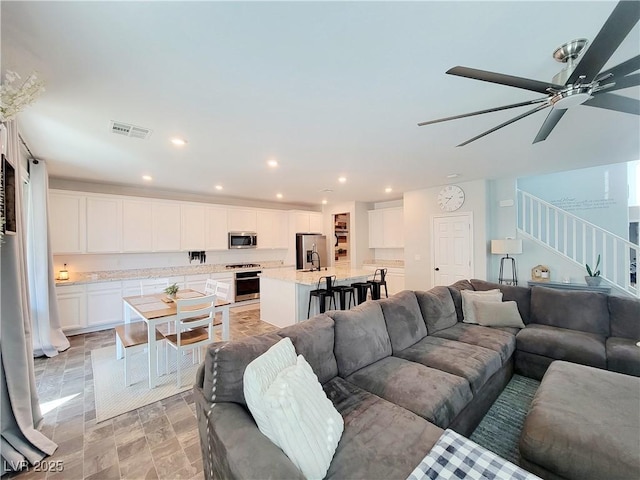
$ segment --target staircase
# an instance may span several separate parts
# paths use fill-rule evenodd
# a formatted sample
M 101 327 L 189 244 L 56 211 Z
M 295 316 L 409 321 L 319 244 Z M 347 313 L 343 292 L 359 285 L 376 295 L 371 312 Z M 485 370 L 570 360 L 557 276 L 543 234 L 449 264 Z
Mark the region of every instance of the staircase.
M 612 286 L 636 298 L 640 298 L 640 290 L 636 278 L 637 257 L 640 252 L 639 246 L 624 239 L 524 191 L 517 189 L 517 229 L 522 236 L 536 241 L 583 268 L 586 262 L 593 267 L 599 254 L 601 258 L 600 269 L 602 278 Z

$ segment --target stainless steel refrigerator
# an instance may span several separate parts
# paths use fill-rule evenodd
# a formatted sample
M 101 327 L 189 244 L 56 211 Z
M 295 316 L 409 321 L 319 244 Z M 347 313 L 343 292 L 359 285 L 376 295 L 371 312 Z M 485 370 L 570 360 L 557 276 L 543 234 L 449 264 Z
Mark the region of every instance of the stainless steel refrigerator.
M 323 268 L 328 266 L 327 257 L 327 251 L 326 236 L 319 234 L 310 234 L 296 233 L 296 269 L 301 270 L 306 270 L 319 267 Z

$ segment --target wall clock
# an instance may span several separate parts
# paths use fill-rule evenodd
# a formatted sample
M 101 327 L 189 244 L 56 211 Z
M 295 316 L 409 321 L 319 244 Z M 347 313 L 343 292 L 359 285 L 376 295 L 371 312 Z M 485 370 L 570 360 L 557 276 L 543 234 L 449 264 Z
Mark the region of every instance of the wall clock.
M 459 187 L 455 185 L 449 185 L 441 189 L 438 195 L 437 202 L 440 208 L 444 211 L 452 212 L 458 210 L 463 205 L 465 198 L 464 191 Z

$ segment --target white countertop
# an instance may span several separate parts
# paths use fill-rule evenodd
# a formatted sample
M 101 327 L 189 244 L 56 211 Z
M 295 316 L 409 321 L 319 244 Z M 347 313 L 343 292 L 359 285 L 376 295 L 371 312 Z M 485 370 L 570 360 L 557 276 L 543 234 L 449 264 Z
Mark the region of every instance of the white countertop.
M 364 277 L 372 276 L 372 272 L 361 269 L 354 269 L 350 267 L 329 267 L 320 271 L 307 272 L 301 271 L 290 268 L 276 268 L 265 270 L 260 274 L 261 278 L 266 278 L 306 285 L 316 285 L 320 277 L 326 276 L 335 275 L 337 282 L 343 281 L 354 280 Z

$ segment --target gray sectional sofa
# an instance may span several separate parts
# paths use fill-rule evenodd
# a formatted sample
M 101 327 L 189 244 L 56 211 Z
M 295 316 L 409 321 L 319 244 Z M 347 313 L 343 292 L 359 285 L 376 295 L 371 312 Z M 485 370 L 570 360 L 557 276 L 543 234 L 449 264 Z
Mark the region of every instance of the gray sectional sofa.
M 242 378 L 246 365 L 284 337 L 290 337 L 296 349 L 311 365 L 326 393 L 344 419 L 344 431 L 326 478 L 406 478 L 428 452 L 447 427 L 469 436 L 513 375 L 514 363 L 525 374 L 536 376 L 545 369 L 553 356 L 590 359 L 592 337 L 602 342 L 605 361 L 598 361 L 600 366 L 607 367 L 607 347 L 612 352 L 611 367 L 635 371 L 635 354 L 624 349 L 633 336 L 624 336 L 609 345 L 610 333 L 634 334 L 633 315 L 638 320 L 639 302 L 632 304 L 598 297 L 599 310 L 581 309 L 584 299 L 580 297 L 574 310 L 582 315 L 594 311 L 609 322 L 607 330 L 580 330 L 580 320 L 563 323 L 547 293 L 520 287 L 506 287 L 474 279 L 424 292 L 404 291 L 388 299 L 369 301 L 347 311 L 331 311 L 274 333 L 210 345 L 194 386 L 199 430 L 206 478 L 302 478 L 301 474 L 280 449 L 259 431 L 247 408 L 243 393 Z M 463 323 L 460 290 L 466 288 L 483 290 L 500 287 L 505 300 L 515 300 L 527 327 L 521 331 L 513 328 L 493 328 Z M 563 334 L 563 330 L 579 339 L 567 342 L 568 347 L 552 349 L 536 346 L 538 330 Z M 552 307 L 552 315 L 546 318 L 537 309 Z M 604 320 L 590 322 L 592 315 L 585 321 L 588 326 L 604 324 Z M 562 305 L 572 299 L 558 300 Z M 589 340 L 581 341 L 584 333 Z

